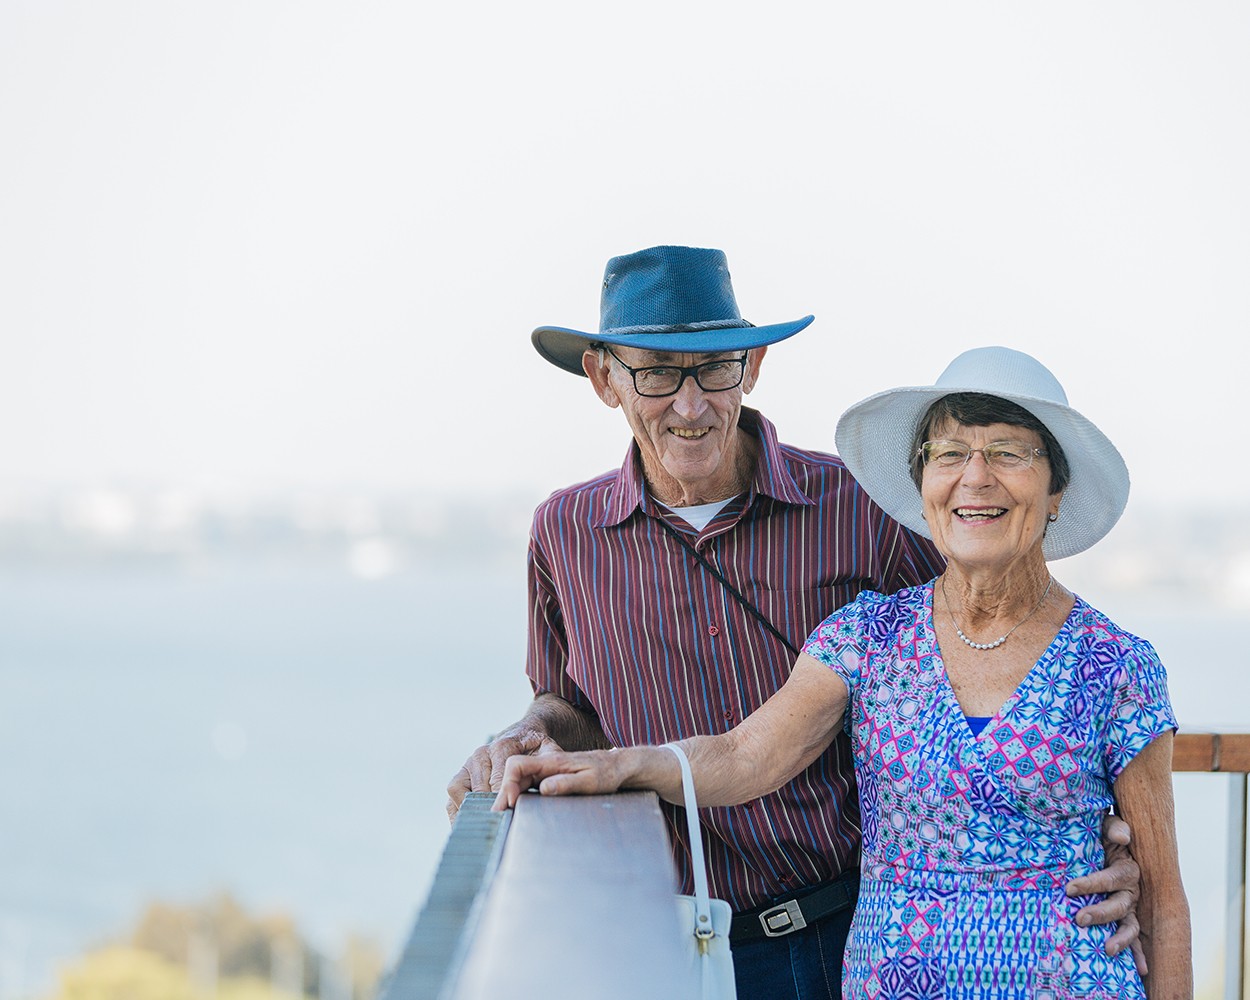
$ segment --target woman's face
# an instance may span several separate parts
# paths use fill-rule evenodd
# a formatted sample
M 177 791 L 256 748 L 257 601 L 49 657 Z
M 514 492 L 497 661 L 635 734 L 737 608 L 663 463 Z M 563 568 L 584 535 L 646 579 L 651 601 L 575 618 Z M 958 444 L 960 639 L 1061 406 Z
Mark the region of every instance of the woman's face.
M 990 466 L 982 453 L 974 451 L 963 468 L 943 468 L 934 463 L 924 465 L 921 494 L 926 521 L 938 548 L 948 561 L 965 570 L 1006 572 L 1023 559 L 1039 557 L 1048 514 L 1058 513 L 1062 494 L 1049 494 L 1050 464 L 1046 457 L 1037 456 L 1028 468 L 1003 471 Z M 971 427 L 947 420 L 930 429 L 929 440 L 956 441 L 976 450 L 996 442 L 1019 442 L 1030 448 L 1041 448 L 1041 438 L 1036 432 L 1017 426 L 999 423 L 983 427 Z

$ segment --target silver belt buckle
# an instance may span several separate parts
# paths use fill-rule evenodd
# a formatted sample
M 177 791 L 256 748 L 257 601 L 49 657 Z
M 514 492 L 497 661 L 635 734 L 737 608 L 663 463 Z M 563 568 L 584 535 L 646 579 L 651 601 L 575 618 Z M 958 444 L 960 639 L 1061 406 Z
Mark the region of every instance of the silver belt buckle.
M 807 923 L 803 915 L 798 902 L 794 900 L 790 900 L 760 913 L 759 918 L 764 934 L 769 937 L 779 937 L 807 927 Z

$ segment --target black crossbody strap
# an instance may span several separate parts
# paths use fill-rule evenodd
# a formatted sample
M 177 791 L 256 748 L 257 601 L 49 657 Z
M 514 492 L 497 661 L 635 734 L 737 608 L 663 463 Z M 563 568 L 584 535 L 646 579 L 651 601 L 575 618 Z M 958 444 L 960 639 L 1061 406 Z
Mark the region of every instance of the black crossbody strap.
M 800 651 L 781 633 L 773 625 L 758 609 L 755 605 L 742 594 L 718 571 L 716 567 L 703 557 L 687 539 L 661 516 L 656 518 L 663 528 L 669 532 L 704 569 L 708 571 L 728 592 L 748 612 L 773 636 L 782 643 L 797 657 Z

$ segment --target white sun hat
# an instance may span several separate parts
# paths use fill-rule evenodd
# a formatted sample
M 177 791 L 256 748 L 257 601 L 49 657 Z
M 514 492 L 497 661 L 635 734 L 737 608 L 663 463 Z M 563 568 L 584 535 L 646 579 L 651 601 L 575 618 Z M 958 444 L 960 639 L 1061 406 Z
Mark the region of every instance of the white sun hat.
M 922 500 L 910 473 L 910 449 L 919 424 L 931 403 L 951 393 L 971 392 L 992 395 L 1018 404 L 1040 420 L 1062 447 L 1072 472 L 1061 503 L 1058 521 L 1049 525 L 1042 547 L 1046 559 L 1064 558 L 1086 550 L 1109 532 L 1123 513 L 1129 493 L 1129 474 L 1122 457 L 1110 440 L 1089 420 L 1069 406 L 1062 386 L 1048 369 L 1028 354 L 996 345 L 969 350 L 955 358 L 932 386 L 902 387 L 874 394 L 850 407 L 839 420 L 835 434 L 837 451 L 852 474 L 877 504 L 901 524 L 925 536 L 932 537 L 923 517 Z

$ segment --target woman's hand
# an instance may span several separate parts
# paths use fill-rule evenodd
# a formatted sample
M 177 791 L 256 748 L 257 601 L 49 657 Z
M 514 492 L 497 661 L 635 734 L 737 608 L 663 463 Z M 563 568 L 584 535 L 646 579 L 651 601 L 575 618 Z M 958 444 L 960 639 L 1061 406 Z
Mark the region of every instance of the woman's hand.
M 492 808 L 500 811 L 514 806 L 524 791 L 535 787 L 543 795 L 588 794 L 609 794 L 628 787 L 655 788 L 663 794 L 675 784 L 680 795 L 680 771 L 675 758 L 668 751 L 653 747 L 638 747 L 619 750 L 570 753 L 559 752 L 532 756 L 512 756 L 506 763 L 499 793 Z

